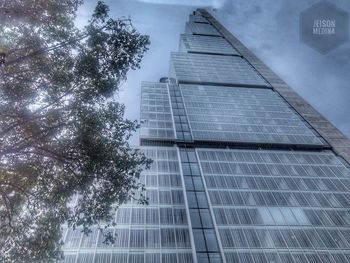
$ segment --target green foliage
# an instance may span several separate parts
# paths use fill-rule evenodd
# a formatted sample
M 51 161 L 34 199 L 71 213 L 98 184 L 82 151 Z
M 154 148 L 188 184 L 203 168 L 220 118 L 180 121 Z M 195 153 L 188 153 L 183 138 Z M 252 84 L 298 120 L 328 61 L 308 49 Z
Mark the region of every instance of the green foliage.
M 138 33 L 132 25 L 130 19 L 111 19 L 108 14 L 108 6 L 98 1 L 94 14 L 86 27 L 81 31 L 74 26 L 75 13 L 81 4 L 81 0 L 3 0 L 0 4 L 0 45 L 3 60 L 0 64 L 0 262 L 49 262 L 62 256 L 60 239 L 61 235 L 60 226 L 65 223 L 74 228 L 82 228 L 85 233 L 89 233 L 91 226 L 104 221 L 107 226 L 112 223 L 110 212 L 113 203 L 117 206 L 130 198 L 143 187 L 137 180 L 142 170 L 149 167 L 151 161 L 138 151 L 129 147 L 128 139 L 139 124 L 124 118 L 124 106 L 112 100 L 121 82 L 125 80 L 128 70 L 139 68 L 142 57 L 149 44 L 149 38 Z M 68 204 L 73 196 L 78 196 L 78 201 L 73 205 Z M 148 201 L 141 195 L 139 201 L 144 203 Z M 110 238 L 107 232 L 105 237 Z

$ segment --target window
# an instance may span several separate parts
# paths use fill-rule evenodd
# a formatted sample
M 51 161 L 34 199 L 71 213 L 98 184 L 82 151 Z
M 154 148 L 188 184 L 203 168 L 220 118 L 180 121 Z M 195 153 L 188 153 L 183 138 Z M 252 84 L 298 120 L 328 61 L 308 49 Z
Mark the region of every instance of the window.
M 273 241 L 275 247 L 280 248 L 282 248 L 287 247 L 287 246 L 282 235 L 279 231 L 278 229 L 271 229 L 270 228 L 269 233 Z
M 64 259 L 63 263 L 75 263 L 76 261 L 76 259 L 77 255 L 75 254 L 71 254 L 65 253 L 64 258 Z
M 244 232 L 247 242 L 249 247 L 253 248 L 257 248 L 261 247 L 261 245 L 258 236 L 255 231 L 254 229 L 245 229 Z
M 226 219 L 227 217 L 227 223 L 230 225 L 239 225 L 240 223 L 239 219 L 238 218 L 237 211 L 235 209 L 229 208 L 227 209 L 225 209 Z
M 188 204 L 190 208 L 197 208 L 198 206 L 195 192 L 189 191 L 187 191 L 187 196 Z
M 224 209 L 220 208 L 214 208 L 214 213 L 216 221 L 217 224 L 220 225 L 225 225 L 227 224 L 227 220 L 225 214 Z
M 170 178 L 169 174 L 158 174 L 159 180 L 159 186 L 164 187 L 168 187 L 172 184 L 170 182 Z
M 215 191 L 209 191 L 209 195 L 211 203 L 211 204 L 215 206 L 216 205 L 222 205 L 222 203 L 219 192 Z
M 191 253 L 178 253 L 178 262 L 185 263 L 193 263 L 193 258 Z M 151 261 L 152 263 L 154 262 L 152 261 Z
M 122 229 L 116 229 L 115 232 L 115 243 L 112 245 L 115 247 L 121 248 L 125 248 L 128 247 L 129 241 L 129 229 L 125 229 L 121 228 Z
M 158 229 L 147 229 L 145 230 L 146 238 L 146 248 L 156 248 L 160 247 L 160 230 Z
M 194 240 L 195 242 L 196 251 L 206 251 L 206 247 L 205 242 L 203 231 L 200 229 L 193 229 Z
M 145 209 L 141 208 L 133 208 L 132 211 L 131 224 L 144 224 L 145 222 Z
M 161 254 L 157 253 L 146 253 L 145 256 L 145 262 L 148 263 L 150 262 L 155 263 L 160 263 L 161 261 L 161 257 L 160 259 Z
M 190 164 L 192 175 L 195 176 L 200 176 L 200 171 L 197 163 L 192 163 Z
M 194 186 L 193 184 L 192 177 L 188 176 L 185 176 L 184 178 L 186 190 L 194 190 Z
M 139 253 L 135 254 L 131 253 L 129 255 L 129 261 L 127 262 L 132 263 L 143 263 L 144 261 L 144 255 L 142 254 L 137 254 Z
M 202 178 L 200 177 L 193 177 L 193 181 L 194 187 L 196 191 L 202 191 L 204 190 L 204 186 L 202 180 Z
M 172 199 L 173 203 L 174 204 L 180 205 L 178 204 L 184 204 L 184 202 L 183 191 L 181 190 L 173 190 L 171 191 L 172 195 Z
M 170 179 L 172 188 L 173 187 L 181 187 L 182 185 L 181 181 L 181 177 L 180 174 L 170 174 Z
M 130 222 L 130 217 L 131 209 L 129 208 L 118 208 L 117 212 L 116 221 L 117 224 L 129 224 Z
M 262 248 L 273 248 L 274 246 L 274 244 L 269 234 L 268 230 L 264 229 L 256 229 L 256 233 L 259 238 L 260 243 Z
M 158 204 L 158 191 L 156 190 L 152 190 L 148 189 L 147 191 L 146 189 L 146 194 L 145 194 L 148 199 L 150 205 L 151 204 Z
M 81 243 L 81 247 L 87 248 L 91 248 L 96 246 L 98 231 L 97 229 L 92 229 L 92 232 L 87 235 L 83 234 L 82 242 Z
M 144 230 L 140 229 L 131 229 L 130 232 L 130 247 L 133 248 L 143 248 L 144 246 Z
M 230 229 L 219 229 L 219 234 L 221 239 L 222 245 L 225 248 L 231 248 L 235 247 L 234 243 L 234 239 L 233 237 Z
M 294 215 L 289 208 L 285 208 L 281 207 L 280 210 L 281 211 L 286 222 L 286 224 L 291 225 L 297 225 L 298 223 L 298 222 L 294 216 Z
M 189 151 L 187 152 L 188 154 L 188 158 L 189 162 L 194 163 L 198 162 L 197 161 L 196 155 L 194 151 Z
M 159 224 L 159 217 L 158 208 L 154 208 L 148 207 L 146 210 L 146 223 L 149 224 Z
M 171 201 L 171 191 L 161 190 L 159 192 L 159 203 L 162 204 L 172 204 Z
M 176 224 L 180 225 L 183 224 L 187 224 L 187 220 L 186 213 L 185 209 L 181 208 L 174 208 L 173 212 L 174 214 L 175 225 Z
M 307 234 L 308 238 L 309 239 L 311 243 L 314 248 L 325 248 L 325 244 L 322 241 L 320 237 L 317 233 L 318 231 L 312 229 L 308 229 L 305 233 Z
M 190 242 L 189 232 L 188 229 L 177 228 L 176 230 L 175 228 L 176 238 L 176 244 L 178 248 L 189 248 L 191 247 Z
M 283 236 L 286 243 L 289 248 L 298 248 L 300 247 L 294 234 L 291 230 L 287 229 L 281 229 L 280 231 L 282 235 Z
M 204 233 L 207 246 L 207 250 L 210 251 L 217 251 L 219 250 L 217 241 L 215 233 L 213 229 L 204 229 Z
M 157 187 L 157 176 L 155 175 L 149 174 L 148 176 L 147 174 L 146 185 L 146 186 L 151 187 Z
M 174 248 L 175 246 L 175 238 L 174 229 L 170 228 L 162 228 L 160 234 L 161 232 L 161 244 L 162 248 Z
M 173 224 L 173 213 L 172 208 L 164 208 L 163 207 L 159 208 L 160 210 L 160 223 L 163 224 Z
M 190 216 L 191 220 L 192 228 L 200 228 L 202 227 L 200 218 L 199 209 L 190 209 Z
M 270 207 L 269 209 L 270 213 L 272 216 L 275 222 L 275 224 L 279 225 L 283 225 L 286 224 L 285 220 L 279 208 L 272 208 Z
M 73 229 L 68 229 L 67 235 L 65 241 L 65 247 L 74 248 L 79 247 L 81 238 L 82 238 L 82 233 L 80 229 L 72 230 Z
M 254 225 L 259 225 L 264 223 L 262 218 L 258 210 L 256 209 L 247 209 L 248 212 L 251 220 Z
M 207 208 L 208 206 L 207 198 L 206 197 L 205 192 L 196 192 L 197 199 L 198 203 L 198 207 L 203 208 Z
M 204 228 L 212 228 L 213 226 L 212 220 L 211 217 L 209 210 L 210 209 L 200 209 L 200 214 L 203 227 Z
M 174 253 L 163 253 L 162 256 L 162 262 L 177 263 L 176 254 Z
M 187 153 L 185 150 L 180 150 L 180 154 L 181 162 L 188 162 L 189 161 Z
M 233 238 L 235 243 L 235 247 L 240 248 L 247 248 L 248 246 L 247 242 L 242 229 L 233 229 L 231 230 L 232 236 Z
M 109 253 L 96 253 L 94 261 L 94 263 L 101 263 L 110 262 L 111 254 Z
M 102 247 L 100 248 L 105 248 L 112 247 L 113 244 L 109 242 L 108 243 L 104 242 L 106 241 L 106 238 L 104 234 L 105 233 L 108 233 L 113 235 L 114 229 L 106 229 L 104 233 L 101 233 L 102 232 L 98 231 L 98 237 L 97 246 L 98 248 Z
M 275 223 L 272 216 L 271 215 L 268 208 L 259 207 L 258 210 L 260 215 L 262 219 L 264 224 L 267 225 L 274 225 Z
M 248 211 L 245 209 L 237 209 L 238 218 L 239 218 L 241 224 L 245 225 L 249 225 L 253 223 L 252 222 L 249 215 Z
M 79 253 L 77 259 L 77 263 L 93 263 L 94 254 L 92 253 Z

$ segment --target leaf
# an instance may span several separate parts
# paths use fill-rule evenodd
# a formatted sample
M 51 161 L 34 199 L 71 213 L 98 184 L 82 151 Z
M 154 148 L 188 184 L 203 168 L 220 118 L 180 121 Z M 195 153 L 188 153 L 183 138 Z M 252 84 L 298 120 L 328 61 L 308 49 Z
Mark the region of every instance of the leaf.
M 113 206 L 118 206 L 144 189 L 137 181 L 142 170 L 149 168 L 151 161 L 138 151 L 129 146 L 128 139 L 138 127 L 137 122 L 124 119 L 124 105 L 112 100 L 118 89 L 120 83 L 126 79 L 128 70 L 139 68 L 143 54 L 148 50 L 149 38 L 140 34 L 132 25 L 130 19 L 113 19 L 108 16 L 109 7 L 99 0 L 91 20 L 82 31 L 73 25 L 77 9 L 82 2 L 78 0 L 55 1 L 51 0 L 21 0 L 17 1 L 3 0 L 0 6 L 0 32 L 1 46 L 7 47 L 0 73 L 0 262 L 50 262 L 62 257 L 61 224 L 66 223 L 73 228 L 78 228 L 88 234 L 92 226 L 97 224 L 106 235 L 106 242 L 111 241 L 111 237 L 103 225 L 113 225 L 111 210 Z M 147 204 L 147 198 L 141 194 L 138 202 Z

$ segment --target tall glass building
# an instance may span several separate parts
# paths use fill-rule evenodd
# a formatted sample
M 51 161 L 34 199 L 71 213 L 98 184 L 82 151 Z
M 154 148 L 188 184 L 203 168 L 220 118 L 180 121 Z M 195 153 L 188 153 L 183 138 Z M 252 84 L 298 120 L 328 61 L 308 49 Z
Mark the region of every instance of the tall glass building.
M 142 82 L 140 147 L 145 154 L 154 160 L 151 169 L 143 173 L 141 180 L 146 186 L 149 205 L 139 205 L 131 201 L 121 206 L 115 216 L 116 244 L 104 245 L 102 236 L 96 231 L 86 237 L 78 230 L 66 229 L 64 234 L 66 263 L 161 263 L 227 263 L 231 262 L 254 263 L 300 262 L 311 263 L 325 262 L 329 263 L 350 262 L 350 141 L 316 111 L 258 59 L 205 10 L 197 9 L 186 24 L 185 34 L 180 35 L 179 51 L 171 53 L 169 76 L 157 82 Z

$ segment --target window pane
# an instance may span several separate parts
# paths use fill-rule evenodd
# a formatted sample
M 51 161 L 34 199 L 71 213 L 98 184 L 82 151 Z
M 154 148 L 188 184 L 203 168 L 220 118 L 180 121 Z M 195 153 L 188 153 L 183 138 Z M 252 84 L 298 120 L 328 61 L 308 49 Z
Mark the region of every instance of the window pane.
M 193 229 L 194 239 L 195 243 L 196 251 L 206 251 L 206 247 L 205 242 L 203 231 L 200 229 Z
M 208 251 L 217 251 L 219 250 L 217 241 L 215 233 L 213 229 L 204 229 L 205 238 L 207 246 Z

